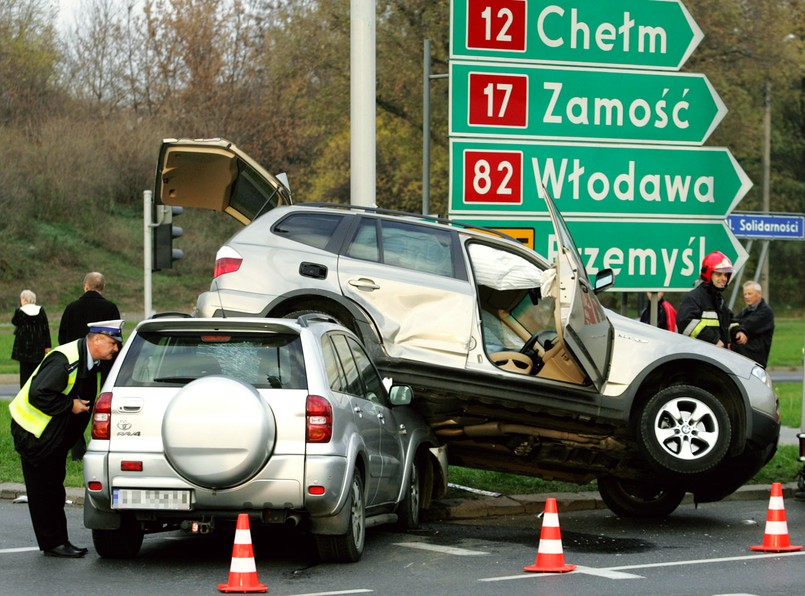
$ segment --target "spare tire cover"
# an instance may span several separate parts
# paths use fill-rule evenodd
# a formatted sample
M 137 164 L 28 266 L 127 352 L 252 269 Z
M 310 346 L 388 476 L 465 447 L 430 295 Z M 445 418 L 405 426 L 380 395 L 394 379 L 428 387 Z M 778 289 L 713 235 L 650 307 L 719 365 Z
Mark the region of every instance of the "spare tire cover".
M 194 484 L 209 488 L 224 488 L 236 486 L 250 479 L 264 467 L 270 457 L 276 437 L 276 426 L 273 413 L 254 387 L 231 377 L 215 375 L 194 380 L 177 392 L 166 410 L 162 425 L 162 437 L 165 455 L 172 467 L 184 478 Z

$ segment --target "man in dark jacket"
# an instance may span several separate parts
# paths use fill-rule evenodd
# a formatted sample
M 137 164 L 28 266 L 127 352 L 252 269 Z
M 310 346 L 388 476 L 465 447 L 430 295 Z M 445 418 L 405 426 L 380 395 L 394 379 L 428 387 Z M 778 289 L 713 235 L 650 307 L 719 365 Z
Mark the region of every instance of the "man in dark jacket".
M 101 320 L 115 320 L 120 319 L 120 313 L 118 307 L 102 295 L 105 287 L 105 278 L 100 272 L 91 272 L 85 275 L 83 283 L 84 294 L 76 300 L 66 306 L 60 322 L 58 336 L 59 344 L 65 344 L 85 336 L 87 327 L 90 322 Z M 89 406 L 91 411 L 97 393 L 111 369 L 111 361 L 100 363 L 100 382 L 93 374 L 93 378 L 79 381 L 79 383 L 89 383 L 95 386 L 79 387 L 80 394 L 90 401 Z M 72 449 L 72 458 L 77 461 L 81 460 L 86 450 L 86 445 L 82 431 Z M 83 420 L 84 430 L 89 420 L 89 413 L 79 416 L 79 421 Z
M 689 292 L 684 298 L 677 313 L 677 327 L 679 332 L 690 337 L 706 341 L 720 347 L 728 347 L 733 342 L 745 345 L 747 337 L 743 329 L 738 325 L 726 303 L 722 294 L 733 272 L 732 262 L 722 252 L 714 252 L 707 255 L 702 263 L 699 285 Z
M 736 344 L 731 347 L 734 351 L 754 360 L 766 368 L 771 345 L 774 328 L 774 313 L 762 296 L 762 287 L 758 282 L 748 281 L 743 286 L 743 296 L 747 306 L 739 312 L 736 318 L 748 336 L 748 340 L 744 345 Z
M 84 556 L 88 551 L 69 543 L 64 506 L 66 493 L 64 485 L 67 452 L 74 443 L 77 435 L 83 433 L 84 426 L 78 423 L 78 416 L 89 411 L 89 400 L 81 396 L 78 380 L 98 377 L 98 362 L 112 359 L 119 350 L 123 320 L 92 323 L 86 337 L 57 347 L 49 352 L 8 407 L 12 417 L 11 432 L 16 449 L 20 455 L 28 502 L 29 511 L 39 547 L 46 556 L 77 558 Z

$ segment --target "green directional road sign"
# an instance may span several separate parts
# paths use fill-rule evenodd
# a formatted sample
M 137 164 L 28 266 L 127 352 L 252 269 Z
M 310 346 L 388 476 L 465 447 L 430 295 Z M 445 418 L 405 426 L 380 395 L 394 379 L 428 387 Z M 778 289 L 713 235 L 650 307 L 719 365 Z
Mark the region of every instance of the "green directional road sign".
M 508 62 L 535 62 L 577 65 L 676 70 L 681 67 L 703 38 L 703 33 L 679 0 L 462 0 L 453 0 L 451 22 L 451 58 L 460 58 L 504 60 Z
M 544 66 L 512 66 L 500 64 L 450 61 L 450 136 L 533 138 L 537 139 L 640 142 L 667 144 L 702 144 L 728 111 L 706 77 L 700 74 L 598 69 L 560 68 Z
M 615 291 L 690 291 L 698 278 L 700 265 L 705 255 L 718 249 L 730 258 L 737 269 L 743 266 L 747 258 L 746 252 L 725 222 L 686 220 L 640 220 L 574 219 L 566 218 L 567 225 L 582 255 L 587 272 L 593 274 L 604 268 L 612 268 L 616 274 Z M 467 213 L 450 214 L 452 219 L 501 230 L 522 241 L 552 262 L 556 251 L 556 241 L 552 224 L 547 219 L 495 217 L 485 218 L 469 217 Z
M 752 183 L 727 148 L 577 143 L 573 144 L 453 139 L 451 143 L 450 211 L 454 213 L 462 212 L 525 215 L 545 215 L 546 209 L 541 190 L 544 185 L 566 216 L 590 215 L 620 217 L 682 218 L 690 217 L 725 218 L 751 188 Z

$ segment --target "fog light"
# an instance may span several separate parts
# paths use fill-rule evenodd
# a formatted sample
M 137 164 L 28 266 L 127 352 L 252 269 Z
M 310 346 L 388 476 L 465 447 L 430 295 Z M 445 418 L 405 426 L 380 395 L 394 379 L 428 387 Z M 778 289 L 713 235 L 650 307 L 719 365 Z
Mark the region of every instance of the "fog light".
M 102 483 L 98 481 L 90 481 L 87 485 L 88 490 L 93 491 L 101 491 L 103 487 Z
M 310 495 L 324 495 L 326 491 L 324 486 L 312 485 L 307 488 Z

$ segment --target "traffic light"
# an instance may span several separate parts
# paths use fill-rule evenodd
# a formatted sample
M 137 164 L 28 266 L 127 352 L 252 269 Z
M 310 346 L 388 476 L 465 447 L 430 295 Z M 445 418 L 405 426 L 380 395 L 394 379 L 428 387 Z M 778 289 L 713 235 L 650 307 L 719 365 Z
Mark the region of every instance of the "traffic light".
M 152 242 L 152 271 L 172 268 L 172 263 L 183 258 L 184 254 L 181 249 L 173 248 L 173 240 L 184 235 L 181 227 L 173 225 L 173 219 L 184 212 L 182 207 L 161 205 L 154 205 L 154 216 L 153 220 L 156 225 L 153 229 Z

